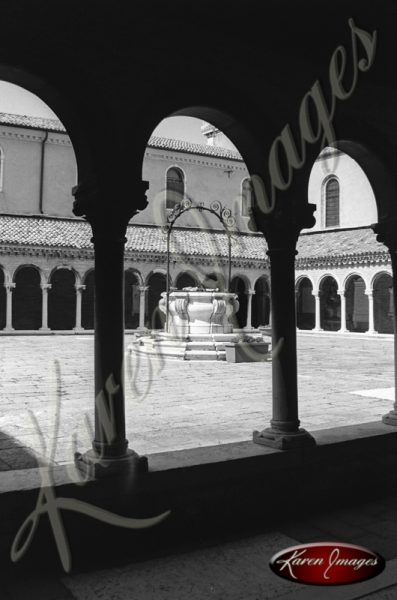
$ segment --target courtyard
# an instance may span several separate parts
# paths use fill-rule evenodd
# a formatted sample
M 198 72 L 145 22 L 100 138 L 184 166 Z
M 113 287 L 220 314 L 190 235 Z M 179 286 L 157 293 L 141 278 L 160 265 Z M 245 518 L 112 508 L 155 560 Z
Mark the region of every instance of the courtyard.
M 137 358 L 127 351 L 133 336 L 126 336 L 126 427 L 130 447 L 142 454 L 221 444 L 252 439 L 252 430 L 267 427 L 271 416 L 271 362 L 234 364 L 225 362 L 171 361 L 165 362 L 158 359 Z M 92 335 L 52 335 L 48 336 L 3 336 L 0 345 L 0 387 L 2 402 L 0 417 L 0 470 L 5 471 L 35 468 L 39 465 L 72 463 L 75 450 L 84 451 L 90 447 L 93 435 L 94 391 L 93 377 L 94 359 Z M 368 336 L 357 334 L 299 334 L 298 338 L 299 405 L 301 425 L 311 431 L 363 422 L 377 421 L 393 407 L 393 336 Z

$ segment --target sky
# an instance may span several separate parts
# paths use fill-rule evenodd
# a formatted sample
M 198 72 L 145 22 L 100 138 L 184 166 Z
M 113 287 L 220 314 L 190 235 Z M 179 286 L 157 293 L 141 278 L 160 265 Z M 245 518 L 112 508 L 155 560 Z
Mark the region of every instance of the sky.
M 57 116 L 48 106 L 35 95 L 20 87 L 0 80 L 0 112 L 48 118 L 57 118 Z M 200 130 L 202 121 L 194 118 L 186 117 L 171 117 L 162 121 L 153 132 L 153 135 L 183 140 L 204 145 L 206 141 Z

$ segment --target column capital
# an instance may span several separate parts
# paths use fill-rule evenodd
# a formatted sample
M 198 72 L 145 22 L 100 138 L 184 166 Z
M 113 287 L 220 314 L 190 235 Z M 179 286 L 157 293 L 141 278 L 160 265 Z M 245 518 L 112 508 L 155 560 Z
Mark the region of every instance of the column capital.
M 296 252 L 296 246 L 298 238 L 302 229 L 309 228 L 315 224 L 315 220 L 313 214 L 316 209 L 316 205 L 308 203 L 292 206 L 287 203 L 279 205 L 269 216 L 258 216 L 258 228 L 264 233 L 268 246 L 268 254 L 270 257 L 273 252 L 285 252 L 292 251 Z
M 110 210 L 108 199 L 109 192 L 100 188 L 96 180 L 92 178 L 81 182 L 72 188 L 72 194 L 75 199 L 73 205 L 73 213 L 77 216 L 82 216 L 91 224 L 93 232 L 93 242 L 97 244 L 99 240 L 103 240 L 107 243 L 112 242 L 121 242 L 125 243 L 125 233 L 128 222 L 139 210 L 143 210 L 148 204 L 146 194 L 149 184 L 147 181 L 139 181 L 134 183 L 132 192 L 134 196 L 135 201 L 133 206 L 125 200 L 121 200 L 119 204 L 114 204 Z M 111 192 L 117 195 L 117 190 Z
M 256 291 L 251 289 L 247 291 L 246 290 L 245 294 L 251 296 L 255 295 L 256 293 Z
M 40 285 L 42 286 L 40 286 L 43 291 L 47 291 L 52 288 L 52 284 L 46 283 L 42 284 Z
M 138 288 L 141 294 L 144 293 L 149 290 L 149 286 L 140 286 L 142 285 L 138 286 Z
M 384 244 L 388 248 L 391 253 L 397 251 L 397 217 L 392 217 L 372 225 L 371 226 L 376 236 L 377 241 Z
M 12 292 L 13 289 L 15 288 L 16 284 L 11 282 L 4 284 L 7 291 Z
M 82 291 L 86 289 L 86 285 L 82 284 L 75 284 L 75 287 L 76 291 Z

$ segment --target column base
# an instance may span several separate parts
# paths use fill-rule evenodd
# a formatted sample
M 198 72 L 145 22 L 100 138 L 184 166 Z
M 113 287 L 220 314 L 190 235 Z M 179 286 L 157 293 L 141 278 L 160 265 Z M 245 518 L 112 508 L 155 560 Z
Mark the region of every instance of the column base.
M 128 450 L 125 456 L 118 458 L 102 458 L 92 450 L 82 453 L 77 452 L 74 457 L 76 466 L 86 477 L 99 478 L 109 477 L 119 475 L 144 473 L 148 471 L 148 461 L 146 456 L 140 456 L 132 450 Z
M 83 327 L 74 327 L 73 330 L 76 333 L 81 333 L 85 331 Z
M 39 331 L 44 332 L 48 332 L 46 333 L 53 331 L 48 327 L 41 327 L 40 326 Z
M 391 411 L 387 414 L 382 416 L 382 422 L 387 425 L 396 426 L 397 426 L 397 412 L 395 411 Z
M 311 447 L 317 445 L 312 435 L 305 430 L 301 428 L 293 432 L 284 432 L 275 430 L 271 428 L 260 431 L 253 431 L 253 442 L 259 444 L 282 450 L 293 450 L 304 447 Z

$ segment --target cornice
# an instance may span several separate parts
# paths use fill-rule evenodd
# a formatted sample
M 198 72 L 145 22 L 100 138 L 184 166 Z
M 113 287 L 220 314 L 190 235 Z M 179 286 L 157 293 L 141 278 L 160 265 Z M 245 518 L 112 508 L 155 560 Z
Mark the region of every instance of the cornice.
M 295 263 L 297 269 L 310 269 L 336 267 L 348 267 L 367 266 L 388 265 L 392 263 L 388 252 L 364 252 L 359 254 L 351 254 L 313 257 L 307 258 L 298 256 Z
M 186 154 L 184 157 L 181 153 L 169 152 L 159 151 L 161 152 L 154 152 L 148 149 L 145 153 L 145 158 L 156 160 L 161 160 L 173 163 L 188 164 L 203 166 L 223 170 L 230 169 L 233 165 L 233 171 L 238 171 L 246 174 L 248 171 L 244 164 L 240 164 L 236 161 L 232 159 L 215 159 L 210 156 L 202 156 Z

